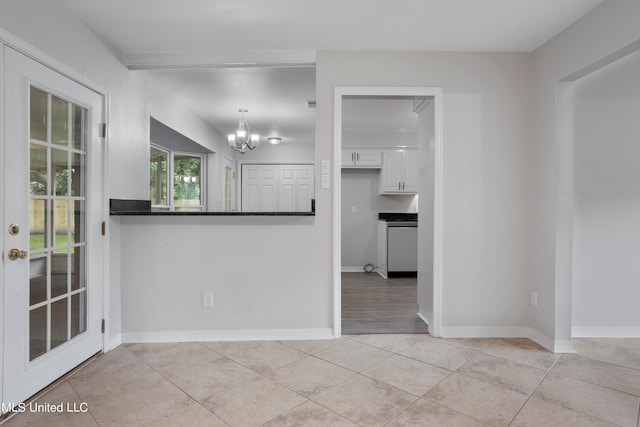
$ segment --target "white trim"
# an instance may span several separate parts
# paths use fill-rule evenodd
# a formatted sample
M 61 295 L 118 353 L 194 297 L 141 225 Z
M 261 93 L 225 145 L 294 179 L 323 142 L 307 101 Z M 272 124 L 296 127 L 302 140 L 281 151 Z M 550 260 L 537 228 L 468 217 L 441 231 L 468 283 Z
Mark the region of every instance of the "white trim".
M 444 128 L 444 97 L 442 88 L 433 88 L 434 104 L 434 204 L 433 208 L 434 212 L 433 249 L 433 314 L 432 325 L 430 325 L 430 334 L 435 337 L 441 336 L 442 314 L 443 267 L 444 263 L 443 238 L 444 221 L 443 223 L 444 213 L 444 157 L 443 159 L 444 146 L 443 132 Z
M 362 266 L 342 266 L 340 270 L 344 273 L 364 273 L 364 267 Z
M 434 97 L 434 195 L 433 290 L 433 318 L 429 328 L 432 336 L 439 337 L 441 333 L 443 277 L 442 273 L 443 257 L 443 175 L 443 89 L 438 87 L 334 87 L 334 133 L 333 156 L 333 263 L 333 298 L 334 310 L 333 323 L 334 337 L 341 337 L 341 167 L 341 158 L 342 142 L 341 138 L 342 120 L 342 98 L 347 95 L 376 96 L 381 96 Z
M 443 326 L 441 329 L 441 334 L 442 338 L 530 338 L 530 332 L 528 327 L 485 327 L 479 326 L 457 327 L 447 327 Z
M 4 29 L 0 28 L 0 42 L 30 58 L 43 65 L 101 95 L 106 97 L 108 93 L 108 89 L 104 86 L 97 83 L 84 75 L 30 44 L 18 38 Z
M 109 351 L 113 350 L 119 346 L 123 343 L 122 336 L 122 334 L 118 334 L 117 336 L 110 338 L 106 344 L 104 349 L 103 352 L 105 353 Z
M 5 148 L 5 93 L 4 70 L 5 65 L 4 58 L 4 47 L 1 42 L 4 33 L 0 33 L 0 74 L 2 77 L 0 81 L 0 164 L 2 167 L 2 172 L 0 172 L 0 180 L 2 180 L 2 184 L 0 184 L 0 200 L 2 200 L 2 207 L 0 210 L 0 226 L 4 227 L 5 223 L 4 203 L 5 197 L 5 187 L 4 180 L 6 179 Z M 4 320 L 4 308 L 5 304 L 4 299 L 5 290 L 4 281 L 4 264 L 0 273 L 0 307 L 3 307 L 3 313 L 0 317 L 0 402 L 5 402 L 4 397 L 4 357 L 5 353 L 4 344 L 4 331 L 5 327 Z M 7 237 L 5 232 L 0 235 L 0 251 L 4 251 Z M 1 259 L 0 262 L 5 262 Z
M 419 318 L 428 326 L 426 327 L 429 327 L 429 323 L 427 319 L 420 313 L 418 313 L 420 312 L 416 313 Z
M 626 326 L 610 327 L 584 327 L 572 326 L 572 338 L 587 338 L 591 337 L 606 338 L 640 338 L 640 327 L 630 327 Z
M 342 248 L 341 237 L 341 166 L 342 162 L 341 158 L 342 148 L 342 97 L 344 93 L 344 88 L 335 87 L 334 92 L 334 133 L 333 156 L 333 265 L 333 323 L 334 337 L 338 338 L 342 335 L 341 326 L 342 315 L 341 310 L 341 296 L 342 288 L 340 267 L 341 267 Z
M 472 326 L 468 327 L 441 327 L 442 338 L 527 338 L 553 353 L 577 353 L 572 341 L 555 341 L 532 328 L 528 327 L 481 327 Z
M 245 66 L 296 66 L 301 67 L 314 65 L 316 61 L 316 51 L 311 49 L 263 49 L 259 50 L 227 50 L 184 52 L 161 52 L 151 53 L 145 52 L 122 54 L 122 63 L 130 69 L 140 70 L 166 68 L 193 68 L 216 67 Z
M 246 341 L 275 341 L 298 340 L 323 340 L 334 339 L 333 329 L 328 328 L 321 328 L 317 329 L 284 329 L 262 330 L 202 330 L 180 331 L 130 332 L 125 332 L 121 334 L 121 343 L 150 343 L 173 342 L 213 342 Z
M 571 318 L 573 299 L 572 293 L 573 281 L 573 238 L 574 215 L 573 207 L 574 197 L 574 143 L 573 124 L 574 114 L 573 97 L 574 83 L 580 79 L 624 57 L 640 50 L 640 39 L 629 44 L 592 63 L 573 72 L 557 82 L 556 91 L 557 110 L 555 117 L 555 129 L 556 133 L 555 148 L 558 157 L 556 171 L 557 178 L 556 197 L 555 281 L 554 286 L 555 298 L 554 302 L 556 317 L 554 328 L 556 337 L 561 335 L 578 337 L 584 334 L 598 334 L 598 336 L 619 336 L 603 334 L 632 333 L 616 327 L 608 328 L 588 328 L 574 327 Z M 570 341 L 554 341 L 559 348 L 574 348 Z M 568 347 L 561 343 L 569 343 Z M 632 328 L 637 332 L 639 328 Z
M 571 340 L 566 341 L 562 340 L 554 340 L 536 330 L 532 328 L 528 328 L 528 338 L 540 345 L 546 349 L 554 353 L 576 353 L 576 351 Z
M 542 344 L 538 343 L 539 344 L 546 348 L 554 353 L 561 354 L 573 354 L 578 353 L 572 341 L 571 340 L 567 341 L 561 341 L 557 340 L 553 343 L 552 350 Z

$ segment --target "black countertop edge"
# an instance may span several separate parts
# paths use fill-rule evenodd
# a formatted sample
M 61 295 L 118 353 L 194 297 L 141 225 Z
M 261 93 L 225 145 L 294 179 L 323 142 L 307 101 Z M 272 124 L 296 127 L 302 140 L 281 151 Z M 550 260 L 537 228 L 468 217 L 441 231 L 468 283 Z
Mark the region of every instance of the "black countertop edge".
M 312 198 L 312 210 L 307 212 L 234 212 L 212 211 L 184 211 L 180 212 L 160 211 L 152 211 L 150 201 L 143 200 L 110 199 L 110 216 L 178 216 L 182 217 L 189 216 L 278 216 L 315 216 L 315 200 Z
M 167 216 L 185 217 L 190 216 L 195 216 L 199 217 L 208 216 L 230 216 L 234 217 L 253 216 L 315 216 L 315 212 L 216 212 L 210 211 L 202 212 L 196 211 L 180 212 L 158 211 L 120 211 L 110 213 L 111 216 L 146 216 L 150 217 Z
M 384 212 L 380 212 L 378 216 L 378 220 L 391 221 L 408 221 L 406 220 L 414 221 L 412 220 L 418 221 L 418 213 L 406 213 Z

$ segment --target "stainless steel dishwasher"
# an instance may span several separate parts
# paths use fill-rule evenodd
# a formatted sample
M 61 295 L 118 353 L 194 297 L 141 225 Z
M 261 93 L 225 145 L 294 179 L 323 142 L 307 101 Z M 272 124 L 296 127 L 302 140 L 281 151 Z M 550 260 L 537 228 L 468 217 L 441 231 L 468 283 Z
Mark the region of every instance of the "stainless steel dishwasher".
M 387 221 L 387 268 L 389 277 L 415 277 L 417 274 L 417 252 L 418 234 L 417 221 Z

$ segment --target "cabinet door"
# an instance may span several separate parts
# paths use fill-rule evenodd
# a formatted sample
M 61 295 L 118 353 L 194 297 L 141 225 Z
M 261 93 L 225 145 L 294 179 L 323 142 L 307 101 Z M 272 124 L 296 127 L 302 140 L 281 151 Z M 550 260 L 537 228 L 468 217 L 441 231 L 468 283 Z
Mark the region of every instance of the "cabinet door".
M 278 180 L 277 165 L 261 165 L 260 200 L 260 211 L 265 212 L 274 212 L 278 210 Z
M 296 190 L 296 207 L 294 210 L 298 212 L 307 212 L 311 211 L 311 201 L 314 197 L 314 165 L 298 165 L 296 171 L 297 175 Z
M 396 193 L 401 192 L 403 176 L 402 169 L 402 152 L 392 152 L 391 151 L 383 153 L 383 165 L 380 178 L 380 193 Z
M 414 151 L 407 151 L 402 153 L 403 155 L 403 191 L 407 193 L 418 193 L 418 153 Z
M 296 210 L 296 181 L 297 169 L 296 165 L 280 165 L 279 170 L 278 205 L 278 210 L 284 212 L 292 212 Z
M 344 167 L 354 166 L 355 164 L 355 154 L 354 150 L 348 149 L 342 149 L 341 156 L 341 165 Z
M 249 212 L 256 212 L 260 211 L 260 185 L 261 165 L 242 165 L 242 211 Z
M 367 167 L 382 167 L 382 154 L 380 150 L 357 150 L 355 154 L 356 160 L 356 166 Z

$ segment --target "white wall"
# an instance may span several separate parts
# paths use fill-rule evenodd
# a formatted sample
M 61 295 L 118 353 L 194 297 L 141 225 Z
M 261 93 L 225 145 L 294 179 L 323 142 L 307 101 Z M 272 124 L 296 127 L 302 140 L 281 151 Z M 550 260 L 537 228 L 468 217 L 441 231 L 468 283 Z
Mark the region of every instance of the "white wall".
M 78 22 L 62 14 L 51 4 L 31 1 L 16 2 L 0 0 L 0 26 L 44 53 L 92 81 L 107 92 L 109 96 L 108 116 L 109 128 L 108 150 L 109 166 L 107 173 L 108 198 L 148 199 L 149 119 L 150 114 L 194 140 L 216 151 L 222 149 L 220 144 L 225 144 L 223 138 L 190 111 L 177 99 L 165 91 L 144 72 L 132 72 L 126 69 L 112 53 Z M 120 240 L 120 231 L 127 232 L 120 224 L 118 217 L 111 217 L 108 229 L 110 245 L 109 251 L 108 316 L 108 347 L 118 343 L 124 315 L 121 311 L 121 300 L 127 297 L 121 286 L 122 270 L 120 260 L 134 255 L 126 251 L 126 243 Z
M 526 325 L 531 272 L 528 264 L 531 236 L 529 190 L 532 118 L 532 54 L 336 52 L 319 52 L 317 58 L 317 119 L 315 160 L 333 159 L 333 91 L 335 86 L 427 86 L 444 87 L 444 246 L 443 333 L 471 327 L 520 327 Z M 332 190 L 316 188 L 317 214 L 312 218 L 121 218 L 120 246 L 109 253 L 121 255 L 122 332 L 138 338 L 168 331 L 262 331 L 266 334 L 283 330 L 324 331 L 332 327 L 332 268 L 332 234 Z M 107 87 L 110 92 L 110 198 L 147 198 L 148 114 L 152 110 L 158 119 L 181 131 L 180 126 L 161 114 L 154 83 L 142 73 L 128 71 L 80 25 L 58 14 L 54 8 L 43 12 L 40 3 L 1 0 L 0 25 Z M 200 308 L 202 288 L 214 291 L 215 308 L 206 310 Z M 115 276 L 110 287 L 121 286 Z M 250 253 L 250 262 L 238 254 Z M 321 169 L 316 166 L 316 183 Z
M 573 287 L 572 331 L 580 335 L 620 334 L 626 328 L 640 334 L 640 311 L 637 306 L 640 299 L 640 265 L 637 261 L 637 255 L 640 251 L 640 122 L 637 115 L 640 110 L 640 53 L 633 53 L 577 81 L 575 89 L 574 138 L 574 168 Z
M 378 216 L 379 212 L 410 212 L 414 213 L 417 200 L 416 195 L 379 195 L 379 177 L 381 173 L 379 169 L 356 169 L 342 168 L 342 201 L 341 212 L 342 236 L 342 268 L 350 271 L 356 269 L 360 272 L 365 264 L 370 263 L 377 265 L 377 238 Z
M 414 129 L 403 132 L 399 132 L 396 130 L 385 130 L 378 129 L 374 130 L 343 130 L 342 135 L 342 144 L 344 148 L 355 147 L 379 147 L 383 148 L 396 147 L 417 147 L 417 131 Z
M 516 54 L 382 52 L 318 52 L 317 141 L 331 141 L 333 129 L 333 87 L 341 86 L 423 86 L 444 88 L 444 246 L 443 333 L 455 333 L 463 328 L 520 327 L 527 325 L 527 314 L 529 278 L 530 207 L 527 194 L 530 187 L 530 164 L 532 120 L 532 54 Z M 323 147 L 317 158 L 327 158 L 328 154 Z
M 319 256 L 312 247 L 318 228 L 311 217 L 177 217 L 144 218 L 133 217 L 121 219 L 123 252 L 137 255 L 122 259 L 123 287 L 123 331 L 125 340 L 164 339 L 268 339 L 298 336 L 327 338 L 330 334 L 330 293 L 317 282 L 329 283 L 330 270 L 313 256 Z M 213 291 L 214 308 L 202 308 L 202 291 Z
M 558 130 L 562 128 L 557 120 L 558 108 L 558 82 L 576 73 L 589 68 L 640 39 L 640 28 L 637 24 L 637 18 L 640 14 L 640 3 L 634 0 L 619 0 L 605 2 L 554 38 L 535 53 L 535 97 L 536 137 L 532 157 L 534 164 L 533 202 L 532 206 L 533 220 L 532 272 L 533 276 L 532 290 L 538 291 L 538 305 L 531 311 L 531 326 L 542 335 L 559 345 L 569 342 L 571 335 L 571 262 L 572 196 L 572 147 L 561 143 L 557 136 Z

